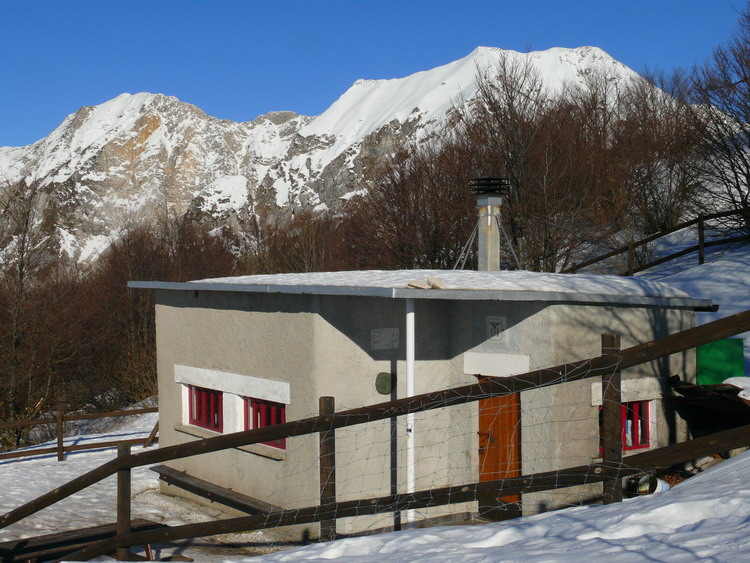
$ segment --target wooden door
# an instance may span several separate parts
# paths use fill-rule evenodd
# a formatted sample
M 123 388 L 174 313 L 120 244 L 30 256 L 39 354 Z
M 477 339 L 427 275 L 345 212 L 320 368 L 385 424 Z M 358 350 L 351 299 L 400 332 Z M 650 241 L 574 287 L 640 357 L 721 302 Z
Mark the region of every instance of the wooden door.
M 479 480 L 482 482 L 521 476 L 521 421 L 520 393 L 480 400 L 479 402 Z M 502 497 L 492 494 L 480 495 L 480 514 L 491 519 L 506 519 L 521 516 L 521 495 Z

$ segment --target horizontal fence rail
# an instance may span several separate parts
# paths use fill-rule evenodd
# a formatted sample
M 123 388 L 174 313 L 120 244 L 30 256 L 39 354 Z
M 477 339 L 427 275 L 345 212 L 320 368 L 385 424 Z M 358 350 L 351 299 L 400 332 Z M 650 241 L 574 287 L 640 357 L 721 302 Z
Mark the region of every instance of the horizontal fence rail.
M 360 499 L 294 509 L 281 510 L 258 516 L 248 516 L 132 533 L 126 540 L 116 537 L 98 541 L 75 553 L 70 557 L 85 560 L 124 547 L 230 533 L 295 524 L 306 524 L 340 518 L 403 511 L 478 500 L 482 492 L 490 492 L 496 496 L 545 491 L 600 482 L 668 467 L 714 453 L 748 445 L 750 441 L 750 425 L 737 428 L 627 457 L 625 462 L 617 464 L 598 463 L 523 476 L 378 497 Z
M 720 240 L 705 241 L 705 221 L 743 215 L 741 211 L 731 210 L 716 213 L 701 215 L 691 220 L 679 224 L 672 228 L 655 233 L 637 241 L 621 246 L 599 256 L 595 257 L 562 270 L 561 273 L 575 273 L 586 267 L 602 262 L 619 255 L 626 255 L 628 260 L 628 269 L 618 275 L 629 275 L 672 260 L 694 252 L 699 252 L 699 263 L 703 264 L 703 252 L 704 248 L 737 242 L 744 242 L 750 240 L 750 236 L 727 237 Z M 699 226 L 699 240 L 698 244 L 669 255 L 639 266 L 634 265 L 634 254 L 637 249 L 666 236 L 695 225 Z
M 57 447 L 36 448 L 32 450 L 16 450 L 6 453 L 0 454 L 0 461 L 11 459 L 24 458 L 52 454 L 67 453 L 72 452 L 116 447 L 119 443 L 127 443 L 133 446 L 142 445 L 146 446 L 148 438 L 140 438 L 136 439 L 128 439 L 79 444 Z
M 492 397 L 506 395 L 543 386 L 600 376 L 616 369 L 622 370 L 750 330 L 750 310 L 699 326 L 660 339 L 628 348 L 615 355 L 611 354 L 509 377 L 489 379 L 477 383 L 315 417 L 254 430 L 249 430 L 119 457 L 1 516 L 0 528 L 6 527 L 122 470 L 263 442 L 327 431 L 428 410 L 472 402 Z
M 66 422 L 74 421 L 127 416 L 144 414 L 158 412 L 158 407 L 148 407 L 137 409 L 116 411 L 100 413 L 92 413 L 72 415 L 63 415 L 63 421 Z M 0 424 L 0 430 L 10 429 L 28 426 L 42 426 L 56 424 L 56 418 L 47 418 L 45 419 L 37 419 L 13 423 Z
M 120 443 L 126 442 L 132 445 L 141 445 L 148 446 L 155 439 L 153 434 L 146 438 L 140 439 L 131 439 L 64 446 L 64 424 L 67 422 L 138 415 L 158 412 L 158 406 L 137 409 L 115 411 L 100 413 L 93 413 L 69 415 L 58 413 L 55 418 L 37 419 L 19 422 L 0 424 L 0 431 L 24 427 L 43 426 L 49 427 L 55 425 L 57 446 L 44 448 L 23 447 L 3 452 L 0 452 L 0 461 L 8 459 L 45 455 L 56 452 L 58 461 L 63 461 L 65 453 L 70 452 L 113 447 Z
M 602 464 L 595 464 L 527 476 L 453 486 L 435 489 L 339 502 L 328 505 L 319 505 L 278 511 L 263 515 L 232 518 L 211 522 L 175 526 L 155 534 L 144 532 L 133 533 L 128 538 L 128 544 L 137 545 L 237 532 L 295 524 L 305 524 L 333 519 L 411 510 L 443 505 L 452 502 L 467 502 L 477 500 L 481 492 L 488 491 L 497 492 L 503 496 L 525 492 L 533 492 L 599 482 L 615 476 L 622 471 L 637 473 L 641 470 L 630 468 L 608 467 Z M 72 554 L 71 557 L 84 560 L 115 549 L 118 545 L 118 538 L 108 538 Z

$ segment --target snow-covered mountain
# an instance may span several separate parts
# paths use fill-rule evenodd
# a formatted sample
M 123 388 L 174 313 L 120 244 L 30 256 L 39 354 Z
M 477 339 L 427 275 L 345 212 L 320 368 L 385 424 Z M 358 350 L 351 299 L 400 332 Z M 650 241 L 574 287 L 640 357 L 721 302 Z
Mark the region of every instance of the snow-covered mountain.
M 44 191 L 45 220 L 53 220 L 64 250 L 82 262 L 97 254 L 122 227 L 135 218 L 151 217 L 166 210 L 179 214 L 191 209 L 236 227 L 253 215 L 263 221 L 276 220 L 294 208 L 323 209 L 336 206 L 367 186 L 367 172 L 399 142 L 419 142 L 442 128 L 456 103 L 470 103 L 477 90 L 477 72 L 497 65 L 502 56 L 531 62 L 551 91 L 565 84 L 582 84 L 594 70 L 611 76 L 631 78 L 637 75 L 598 48 L 556 49 L 525 54 L 481 46 L 462 59 L 434 69 L 393 80 L 359 80 L 320 116 L 310 117 L 288 112 L 273 112 L 242 123 L 213 118 L 194 106 L 161 94 L 123 94 L 99 106 L 82 108 L 69 116 L 47 137 L 27 147 L 0 147 L 0 189 L 22 182 Z

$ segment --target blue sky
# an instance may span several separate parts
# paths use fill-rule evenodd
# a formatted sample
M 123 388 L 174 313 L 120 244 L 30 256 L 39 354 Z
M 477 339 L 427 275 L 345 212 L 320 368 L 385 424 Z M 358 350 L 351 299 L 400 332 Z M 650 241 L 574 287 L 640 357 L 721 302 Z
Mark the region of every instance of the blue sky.
M 738 13 L 745 8 L 745 0 L 501 0 L 491 1 L 407 0 L 249 0 L 243 1 L 143 0 L 0 0 L 0 136 L 0 146 L 23 146 L 46 136 L 70 113 L 82 106 L 100 104 L 124 92 L 157 92 L 175 96 L 221 118 L 246 121 L 271 110 L 289 110 L 308 115 L 320 114 L 357 79 L 397 78 L 441 65 L 465 56 L 479 45 L 526 51 L 556 47 L 598 46 L 638 72 L 647 68 L 668 70 L 700 63 L 737 28 Z

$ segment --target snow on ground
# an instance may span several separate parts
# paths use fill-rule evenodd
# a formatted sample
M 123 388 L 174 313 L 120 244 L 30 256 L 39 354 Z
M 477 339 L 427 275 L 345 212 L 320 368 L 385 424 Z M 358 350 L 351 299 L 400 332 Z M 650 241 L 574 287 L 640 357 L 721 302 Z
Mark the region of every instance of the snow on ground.
M 612 562 L 661 561 L 750 561 L 750 489 L 747 485 L 747 476 L 750 471 L 750 451 L 715 466 L 667 491 L 626 500 L 620 504 L 578 507 L 505 522 L 473 526 L 450 526 L 390 533 L 312 545 L 262 557 L 266 561 L 318 561 L 341 559 L 350 562 L 470 562 L 508 561 L 541 562 L 607 561 Z
M 116 457 L 116 449 L 111 447 L 67 453 L 64 462 L 58 462 L 55 454 L 17 459 L 0 460 L 0 514 L 4 514 L 105 463 Z M 112 476 L 0 531 L 0 542 L 116 522 L 116 476 Z M 275 533 L 257 532 L 225 535 L 220 538 L 202 538 L 152 546 L 156 557 L 183 555 L 198 561 L 217 562 L 243 558 L 255 553 L 266 553 L 295 545 L 296 536 L 290 537 L 281 530 Z M 204 506 L 158 493 L 158 476 L 146 466 L 131 470 L 132 506 L 132 518 L 143 518 L 172 526 L 220 519 L 228 517 L 214 506 Z M 87 444 L 124 439 L 141 439 L 147 437 L 158 419 L 157 413 L 143 415 L 82 421 L 66 424 L 66 445 Z M 45 442 L 26 449 L 31 451 L 52 446 L 56 442 Z M 141 446 L 133 446 L 132 453 L 143 451 Z M 143 554 L 143 548 L 133 548 L 134 552 Z M 104 556 L 99 560 L 110 560 Z
M 65 462 L 58 462 L 55 454 L 22 459 L 0 460 L 0 512 L 5 513 L 35 498 L 112 459 L 116 455 L 114 448 L 67 453 Z M 50 533 L 60 529 L 71 529 L 98 525 L 115 521 L 115 488 L 116 478 L 113 476 L 51 507 L 6 528 L 0 530 L 0 541 Z M 123 439 L 146 438 L 153 427 L 158 417 L 157 413 L 117 420 L 113 426 L 121 428 L 101 433 L 72 436 L 65 439 L 65 445 L 86 444 Z M 133 469 L 131 476 L 134 496 L 156 485 L 155 474 L 144 467 Z M 53 441 L 28 448 L 30 450 L 53 446 Z M 139 507 L 139 513 L 151 513 L 150 506 Z M 134 447 L 133 452 L 139 451 L 141 447 Z

